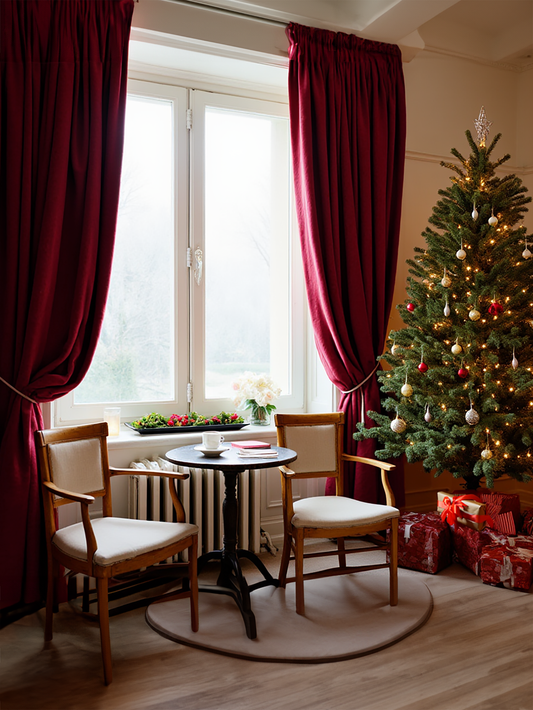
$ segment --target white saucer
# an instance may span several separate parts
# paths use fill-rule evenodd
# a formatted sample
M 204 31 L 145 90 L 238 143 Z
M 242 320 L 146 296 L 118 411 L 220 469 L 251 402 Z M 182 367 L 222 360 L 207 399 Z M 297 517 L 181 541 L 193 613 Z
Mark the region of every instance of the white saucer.
M 201 452 L 207 457 L 217 457 L 221 455 L 225 451 L 231 447 L 225 446 L 221 446 L 216 449 L 207 449 L 201 445 L 193 447 L 194 449 Z

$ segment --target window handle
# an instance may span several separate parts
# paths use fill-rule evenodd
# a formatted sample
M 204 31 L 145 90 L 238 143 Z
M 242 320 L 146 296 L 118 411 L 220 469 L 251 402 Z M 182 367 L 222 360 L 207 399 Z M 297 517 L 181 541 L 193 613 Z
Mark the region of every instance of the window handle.
M 194 250 L 194 265 L 193 272 L 195 281 L 198 286 L 200 285 L 202 279 L 203 267 L 203 253 L 199 246 Z

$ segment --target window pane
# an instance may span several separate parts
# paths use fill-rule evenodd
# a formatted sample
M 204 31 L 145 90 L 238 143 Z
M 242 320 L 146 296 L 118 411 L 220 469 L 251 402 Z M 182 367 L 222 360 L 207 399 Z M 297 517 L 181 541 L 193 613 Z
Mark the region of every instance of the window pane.
M 127 102 L 125 140 L 115 251 L 110 289 L 102 331 L 93 362 L 87 376 L 75 392 L 75 403 L 163 401 L 174 398 L 174 259 L 172 102 L 129 95 Z
M 206 111 L 205 258 L 205 395 L 207 399 L 232 397 L 231 382 L 248 370 L 270 374 L 287 395 L 289 390 L 288 305 L 289 224 L 288 203 L 289 188 L 288 119 L 208 107 Z

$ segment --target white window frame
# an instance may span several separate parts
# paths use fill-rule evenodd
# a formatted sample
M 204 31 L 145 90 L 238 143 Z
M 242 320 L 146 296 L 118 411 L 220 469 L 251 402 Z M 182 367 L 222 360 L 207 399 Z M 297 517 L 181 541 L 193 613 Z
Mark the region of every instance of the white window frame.
M 174 285 L 175 331 L 175 398 L 167 401 L 126 403 L 109 401 L 93 404 L 75 404 L 73 391 L 53 404 L 53 426 L 61 426 L 102 419 L 103 409 L 108 406 L 121 406 L 121 421 L 131 421 L 153 411 L 166 415 L 194 410 L 206 415 L 215 414 L 222 410 L 231 411 L 235 408 L 229 400 L 206 400 L 203 396 L 203 347 L 199 344 L 196 333 L 204 329 L 198 319 L 203 319 L 203 299 L 192 298 L 193 279 L 187 264 L 187 249 L 198 241 L 198 224 L 204 224 L 197 207 L 191 208 L 193 201 L 197 206 L 201 201 L 195 201 L 189 189 L 193 183 L 194 162 L 199 158 L 190 149 L 187 128 L 187 110 L 192 103 L 203 101 L 210 95 L 200 90 L 191 90 L 181 86 L 153 81 L 129 79 L 128 94 L 171 100 L 173 104 L 174 139 L 177 143 L 174 150 L 175 281 Z M 305 412 L 306 305 L 303 273 L 294 205 L 291 194 L 291 218 L 290 293 L 291 325 L 289 351 L 291 394 L 281 396 L 276 403 L 278 411 Z M 235 88 L 230 88 L 224 93 L 217 94 L 217 101 L 230 107 L 255 105 L 267 114 L 285 116 L 289 115 L 287 101 L 252 98 L 243 95 L 235 96 Z M 193 381 L 193 402 L 187 403 L 187 385 Z

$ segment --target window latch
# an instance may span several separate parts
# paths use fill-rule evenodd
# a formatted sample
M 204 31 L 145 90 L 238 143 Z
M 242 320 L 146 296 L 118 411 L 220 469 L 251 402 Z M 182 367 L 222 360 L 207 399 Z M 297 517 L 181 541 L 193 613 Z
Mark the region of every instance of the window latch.
M 200 285 L 202 279 L 203 265 L 203 253 L 201 249 L 197 247 L 194 252 L 194 256 L 193 273 L 195 281 L 198 286 Z

